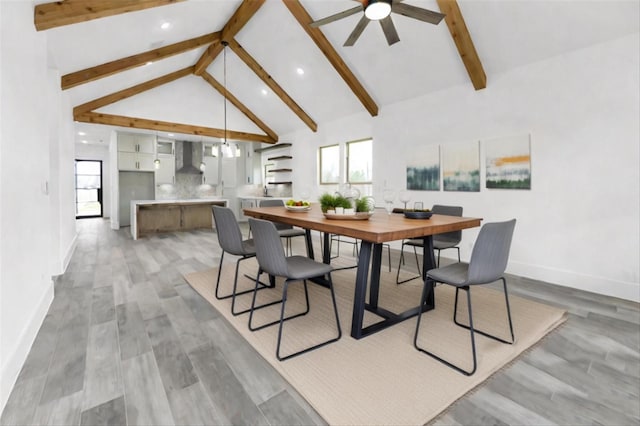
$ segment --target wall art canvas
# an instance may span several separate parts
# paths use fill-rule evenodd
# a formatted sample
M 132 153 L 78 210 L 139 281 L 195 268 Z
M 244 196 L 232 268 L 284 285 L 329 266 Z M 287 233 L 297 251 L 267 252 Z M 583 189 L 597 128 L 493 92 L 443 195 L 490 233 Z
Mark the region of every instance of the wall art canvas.
M 406 167 L 406 184 L 407 190 L 415 190 L 436 191 L 440 191 L 440 150 L 438 145 L 429 145 L 418 148 L 411 156 Z
M 486 187 L 492 189 L 531 189 L 531 172 L 530 137 L 528 134 L 509 137 L 487 140 L 485 144 L 486 168 Z
M 445 191 L 455 191 L 476 192 L 480 192 L 480 169 L 479 142 L 470 142 L 472 143 L 454 144 L 443 146 L 443 186 Z

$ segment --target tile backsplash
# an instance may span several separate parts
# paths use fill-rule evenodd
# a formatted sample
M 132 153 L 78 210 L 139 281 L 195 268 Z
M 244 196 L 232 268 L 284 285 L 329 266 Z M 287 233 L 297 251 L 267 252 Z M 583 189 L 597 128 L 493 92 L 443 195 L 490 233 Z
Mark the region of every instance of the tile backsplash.
M 164 200 L 169 199 L 192 199 L 213 197 L 217 195 L 217 186 L 215 185 L 202 184 L 202 175 L 178 173 L 175 174 L 176 182 L 175 184 L 165 184 L 161 185 L 156 188 L 156 199 Z
M 277 184 L 279 185 L 267 184 L 267 191 L 269 196 L 278 197 L 292 197 L 292 186 L 289 184 Z M 238 188 L 237 195 L 244 196 L 264 196 L 264 191 L 265 185 L 244 185 Z

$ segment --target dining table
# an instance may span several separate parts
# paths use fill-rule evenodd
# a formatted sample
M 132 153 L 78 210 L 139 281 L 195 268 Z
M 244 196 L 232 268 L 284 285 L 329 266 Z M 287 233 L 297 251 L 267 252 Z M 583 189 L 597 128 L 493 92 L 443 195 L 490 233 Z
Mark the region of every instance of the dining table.
M 433 214 L 429 218 L 417 219 L 407 218 L 404 214 L 392 213 L 379 209 L 364 215 L 360 213 L 356 216 L 340 216 L 323 213 L 319 204 L 311 203 L 308 209 L 288 209 L 284 206 L 251 208 L 244 209 L 244 214 L 250 217 L 293 225 L 305 229 L 307 256 L 315 260 L 311 231 L 320 231 L 323 235 L 323 249 L 322 262 L 329 264 L 331 260 L 329 238 L 331 234 L 351 237 L 361 241 L 357 262 L 352 314 L 351 336 L 356 339 L 360 339 L 417 315 L 421 311 L 427 311 L 435 307 L 434 292 L 430 292 L 429 298 L 422 305 L 417 300 L 417 306 L 400 313 L 392 312 L 380 306 L 379 296 L 382 253 L 382 244 L 393 241 L 412 238 L 423 238 L 424 248 L 422 273 L 424 280 L 427 271 L 436 267 L 432 235 L 466 229 L 480 226 L 482 218 L 449 216 Z M 380 320 L 365 327 L 363 324 L 365 311 L 371 312 L 379 316 Z M 367 302 L 367 288 L 369 295 Z

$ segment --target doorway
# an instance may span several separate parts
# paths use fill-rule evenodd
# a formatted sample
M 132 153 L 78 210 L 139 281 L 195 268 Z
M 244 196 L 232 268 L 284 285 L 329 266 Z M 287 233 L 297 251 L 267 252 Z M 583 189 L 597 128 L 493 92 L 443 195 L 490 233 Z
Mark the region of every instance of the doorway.
M 102 200 L 103 200 L 102 187 L 102 161 L 98 160 L 75 160 L 75 167 L 76 219 L 102 217 L 103 213 Z

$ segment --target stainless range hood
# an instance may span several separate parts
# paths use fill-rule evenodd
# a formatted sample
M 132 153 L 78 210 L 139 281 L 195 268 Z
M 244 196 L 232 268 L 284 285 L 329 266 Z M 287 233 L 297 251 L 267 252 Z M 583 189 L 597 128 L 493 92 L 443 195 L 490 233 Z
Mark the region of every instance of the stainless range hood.
M 191 174 L 202 174 L 200 167 L 202 160 L 202 142 L 180 142 L 176 141 L 176 173 Z

